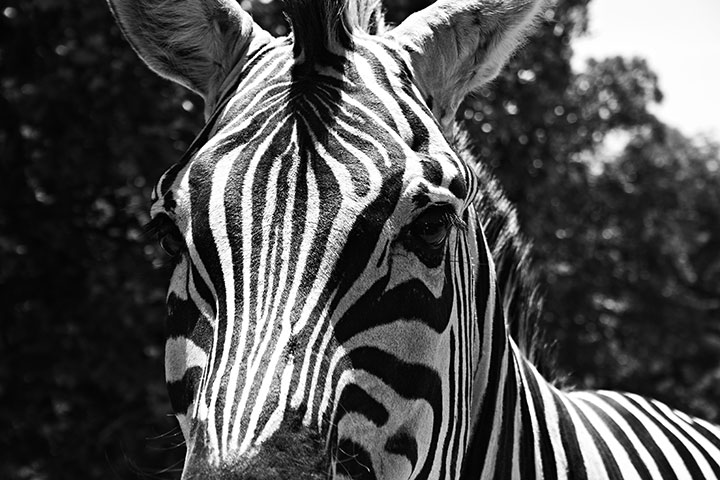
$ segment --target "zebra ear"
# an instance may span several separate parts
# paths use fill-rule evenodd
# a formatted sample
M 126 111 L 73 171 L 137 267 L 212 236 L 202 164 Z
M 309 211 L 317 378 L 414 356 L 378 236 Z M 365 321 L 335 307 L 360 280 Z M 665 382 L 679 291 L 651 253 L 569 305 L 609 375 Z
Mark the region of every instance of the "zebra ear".
M 233 67 L 242 62 L 272 39 L 271 35 L 257 25 L 235 0 L 183 0 L 167 1 L 145 0 L 108 0 L 109 5 L 123 33 L 141 58 L 157 73 L 198 93 L 208 102 Z
M 456 109 L 465 96 L 495 78 L 514 51 L 527 36 L 545 0 L 441 0 L 412 15 L 387 35 L 398 42 L 409 53 L 416 83 L 443 126 L 447 126 L 453 121 Z

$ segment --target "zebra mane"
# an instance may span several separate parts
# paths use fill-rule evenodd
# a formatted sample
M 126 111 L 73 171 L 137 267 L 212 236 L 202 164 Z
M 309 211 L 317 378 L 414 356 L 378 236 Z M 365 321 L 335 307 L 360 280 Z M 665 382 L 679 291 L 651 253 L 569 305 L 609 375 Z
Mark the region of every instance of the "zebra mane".
M 534 364 L 547 380 L 553 382 L 558 381 L 552 349 L 548 348 L 540 326 L 543 306 L 543 295 L 539 288 L 538 276 L 533 266 L 532 253 L 532 243 L 521 233 L 516 209 L 506 196 L 502 187 L 487 165 L 479 162 L 472 152 L 472 143 L 466 131 L 456 123 L 452 132 L 451 143 L 460 157 L 474 168 L 479 178 L 480 192 L 476 201 L 476 208 L 495 264 L 497 283 L 506 317 L 509 332 L 526 358 Z
M 323 58 L 327 53 L 352 48 L 352 36 L 358 33 L 373 34 L 382 33 L 385 29 L 381 4 L 381 0 L 285 0 L 283 8 L 291 26 L 293 37 L 295 58 L 304 55 L 304 60 L 311 62 L 322 62 Z

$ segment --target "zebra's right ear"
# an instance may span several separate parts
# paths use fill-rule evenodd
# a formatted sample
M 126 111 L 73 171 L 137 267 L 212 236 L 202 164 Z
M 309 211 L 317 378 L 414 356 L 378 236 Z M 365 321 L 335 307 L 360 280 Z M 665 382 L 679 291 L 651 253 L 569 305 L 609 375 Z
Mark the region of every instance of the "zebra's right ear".
M 160 75 L 176 82 L 200 94 L 207 102 L 235 65 L 242 62 L 272 39 L 271 35 L 254 22 L 248 13 L 244 12 L 235 0 L 107 0 L 121 30 L 132 46 L 149 67 Z
M 416 83 L 441 124 L 446 127 L 452 122 L 457 108 L 465 96 L 493 79 L 527 35 L 546 0 L 439 0 L 428 7 L 410 16 L 387 35 L 395 40 L 408 52 Z

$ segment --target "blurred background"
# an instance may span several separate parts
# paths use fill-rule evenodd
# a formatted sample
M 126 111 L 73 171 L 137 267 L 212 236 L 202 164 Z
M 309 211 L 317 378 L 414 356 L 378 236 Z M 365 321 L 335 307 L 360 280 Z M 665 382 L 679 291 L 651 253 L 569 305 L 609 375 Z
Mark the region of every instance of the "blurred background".
M 185 451 L 165 393 L 163 374 L 164 297 L 168 275 L 156 245 L 143 235 L 152 183 L 179 157 L 203 124 L 201 100 L 151 73 L 123 40 L 104 2 L 93 0 L 0 0 L 0 479 L 91 479 L 176 478 Z M 681 82 L 668 98 L 687 109 L 696 123 L 682 124 L 679 110 L 663 110 L 663 78 L 640 53 L 622 48 L 648 43 L 642 21 L 622 10 L 637 0 L 615 2 L 615 11 L 600 8 L 612 0 L 558 0 L 545 10 L 545 24 L 494 84 L 466 101 L 457 114 L 474 137 L 477 155 L 492 166 L 518 208 L 524 232 L 532 239 L 547 301 L 543 325 L 557 355 L 558 372 L 577 387 L 622 389 L 653 396 L 708 420 L 720 421 L 720 145 L 711 125 L 697 122 L 700 114 L 717 119 L 717 93 L 694 81 L 719 82 L 702 69 L 720 56 L 696 55 L 669 15 L 666 25 L 648 22 L 676 47 L 676 56 L 653 60 Z M 288 31 L 276 2 L 246 0 L 241 3 L 268 30 L 282 36 Z M 389 21 L 396 23 L 430 1 L 387 0 Z M 637 35 L 623 40 L 620 32 L 592 30 L 595 13 L 613 28 L 628 23 Z M 668 49 L 650 39 L 651 57 Z M 718 13 L 714 0 L 697 0 Z M 643 15 L 660 11 L 655 1 Z M 612 38 L 617 52 L 602 48 Z

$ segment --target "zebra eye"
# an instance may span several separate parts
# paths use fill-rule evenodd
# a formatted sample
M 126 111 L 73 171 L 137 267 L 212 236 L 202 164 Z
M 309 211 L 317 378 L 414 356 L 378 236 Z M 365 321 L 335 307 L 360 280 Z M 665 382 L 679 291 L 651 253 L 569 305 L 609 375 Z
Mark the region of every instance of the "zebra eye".
M 438 250 L 443 247 L 451 229 L 455 222 L 453 219 L 455 214 L 451 211 L 448 205 L 429 208 L 413 221 L 410 227 L 409 234 L 421 245 L 432 250 Z
M 182 253 L 185 249 L 185 245 L 183 239 L 178 237 L 173 233 L 169 233 L 159 238 L 159 243 L 162 249 L 171 257 L 176 257 Z
M 418 216 L 409 227 L 407 238 L 410 244 L 416 248 L 420 247 L 424 250 L 429 251 L 440 252 L 443 248 L 450 232 L 454 226 L 464 231 L 465 223 L 457 215 L 450 205 L 437 205 L 427 209 Z
M 156 237 L 160 246 L 170 257 L 175 258 L 184 252 L 186 248 L 183 236 L 173 221 L 166 214 L 159 214 L 148 223 L 145 228 L 147 234 Z
M 427 207 L 405 230 L 405 234 L 401 236 L 402 242 L 406 249 L 412 252 L 429 268 L 435 268 L 441 265 L 446 253 L 445 245 L 451 230 L 455 227 L 464 229 L 465 224 L 457 215 L 451 205 L 443 204 Z

